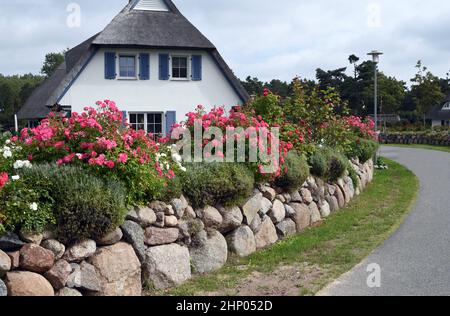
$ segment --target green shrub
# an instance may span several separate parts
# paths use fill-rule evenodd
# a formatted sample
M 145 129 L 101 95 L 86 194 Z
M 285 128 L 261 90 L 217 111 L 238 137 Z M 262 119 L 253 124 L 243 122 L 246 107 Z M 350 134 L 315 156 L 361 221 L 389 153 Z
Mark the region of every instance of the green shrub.
M 46 179 L 51 183 L 50 188 L 50 193 L 55 202 L 53 209 L 56 220 L 56 231 L 60 239 L 64 242 L 72 242 L 88 238 L 97 239 L 112 231 L 123 223 L 127 209 L 125 204 L 126 196 L 126 192 L 124 186 L 119 182 L 111 180 L 107 181 L 96 177 L 86 172 L 86 170 L 78 167 L 49 165 L 39 165 L 27 170 L 22 171 L 24 178 L 28 181 L 34 181 L 37 179 Z
M 311 168 L 311 174 L 324 179 L 328 171 L 328 163 L 329 159 L 328 154 L 324 149 L 318 148 L 320 149 L 316 149 L 314 153 L 309 157 L 308 162 Z
M 187 166 L 187 171 L 183 176 L 182 180 L 183 184 L 183 191 L 195 207 L 201 207 L 207 205 L 213 205 L 220 204 L 225 205 L 238 204 L 251 195 L 254 187 L 254 178 L 252 174 L 244 165 L 231 163 L 203 163 L 201 164 L 191 164 Z
M 370 159 L 374 157 L 379 148 L 379 144 L 377 142 L 370 140 L 362 139 L 358 139 L 351 147 L 346 153 L 347 157 L 352 158 L 358 158 L 361 163 L 365 163 L 366 162 Z
M 338 152 L 333 152 L 330 157 L 329 164 L 329 168 L 327 174 L 327 180 L 331 182 L 333 182 L 337 180 L 343 176 L 348 167 L 348 160 L 345 156 Z
M 294 191 L 299 189 L 303 184 L 306 180 L 309 175 L 309 167 L 305 159 L 301 156 L 294 152 L 290 152 L 286 158 L 285 163 L 287 170 L 284 174 L 275 180 L 276 185 L 289 191 Z
M 101 175 L 105 180 L 112 179 L 122 183 L 125 185 L 127 192 L 126 203 L 131 206 L 142 205 L 152 200 L 165 200 L 180 196 L 181 192 L 180 185 L 176 183 L 171 183 L 176 180 L 169 180 L 165 177 L 159 176 L 156 171 L 154 165 L 150 164 L 143 164 L 131 162 L 126 165 L 118 167 L 121 168 L 117 173 L 108 172 Z
M 49 226 L 54 225 L 56 222 L 52 209 L 54 201 L 50 195 L 49 182 L 45 179 L 34 179 L 32 182 L 22 178 L 16 181 L 9 181 L 4 188 L 0 190 L 0 235 L 8 231 L 12 231 L 19 229 L 30 232 L 41 232 Z
M 338 151 L 332 149 L 328 147 L 318 147 L 313 154 L 309 157 L 308 161 L 310 165 L 312 174 L 321 178 L 327 181 L 333 182 L 343 176 L 346 170 L 348 170 L 350 174 L 352 168 L 347 158 L 342 154 Z

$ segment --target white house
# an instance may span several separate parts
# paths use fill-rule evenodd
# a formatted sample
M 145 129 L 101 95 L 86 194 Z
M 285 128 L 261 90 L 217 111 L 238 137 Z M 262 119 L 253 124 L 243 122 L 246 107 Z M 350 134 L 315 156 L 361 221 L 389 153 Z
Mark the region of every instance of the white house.
M 57 105 L 69 112 L 81 112 L 86 105 L 93 105 L 96 101 L 105 99 L 114 100 L 125 114 L 132 126 L 156 134 L 164 134 L 174 122 L 183 120 L 185 114 L 201 104 L 207 107 L 220 106 L 230 107 L 243 104 L 249 99 L 249 95 L 222 58 L 214 45 L 181 14 L 171 0 L 131 0 L 103 31 L 95 35 L 66 53 L 65 61 L 52 76 L 42 83 L 32 94 L 18 114 L 19 119 L 26 119 L 31 126 L 47 115 L 53 106 Z
M 427 115 L 427 119 L 431 120 L 432 121 L 432 125 L 433 127 L 442 126 L 450 126 L 450 94 L 449 94 L 442 103 L 439 104 L 432 108 L 430 111 Z

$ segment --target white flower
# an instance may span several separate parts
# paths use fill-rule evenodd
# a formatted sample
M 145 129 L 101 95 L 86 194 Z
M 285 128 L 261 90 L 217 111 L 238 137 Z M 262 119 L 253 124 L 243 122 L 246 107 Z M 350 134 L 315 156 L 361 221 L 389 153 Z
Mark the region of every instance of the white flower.
M 14 169 L 19 169 L 23 168 L 24 165 L 23 162 L 24 161 L 18 160 L 13 164 Z
M 7 159 L 12 157 L 12 152 L 9 150 L 4 150 L 3 155 L 4 158 Z
M 180 170 L 184 172 L 185 172 L 188 170 L 184 167 L 180 167 Z
M 19 180 L 20 178 L 20 176 L 18 175 L 14 175 L 16 176 L 12 176 L 12 180 L 15 181 Z
M 27 160 L 23 161 L 20 160 L 16 161 L 13 165 L 14 169 L 21 169 L 25 167 L 26 168 L 32 168 L 32 165 L 30 161 Z
M 33 203 L 29 205 L 30 209 L 33 211 L 37 211 L 38 209 L 38 204 L 34 202 Z
M 11 139 L 10 141 L 9 139 L 5 141 L 6 146 L 7 145 L 11 144 Z

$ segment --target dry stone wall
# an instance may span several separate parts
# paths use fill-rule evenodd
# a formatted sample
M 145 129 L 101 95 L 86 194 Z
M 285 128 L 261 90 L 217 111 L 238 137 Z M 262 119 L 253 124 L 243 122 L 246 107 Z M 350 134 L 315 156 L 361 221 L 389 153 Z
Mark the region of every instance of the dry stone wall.
M 348 175 L 334 183 L 324 183 L 321 179 L 309 177 L 301 188 L 289 193 L 269 185 L 260 185 L 243 205 L 231 207 L 209 206 L 199 209 L 192 208 L 183 196 L 168 203 L 153 201 L 146 207 L 137 207 L 129 212 L 123 225 L 100 240 L 86 240 L 74 245 L 64 245 L 53 237 L 51 233 L 18 235 L 11 233 L 0 237 L 0 296 L 141 296 L 143 285 L 159 290 L 177 286 L 188 280 L 196 273 L 207 273 L 220 269 L 227 261 L 230 253 L 244 258 L 259 250 L 270 246 L 282 239 L 302 232 L 309 227 L 320 222 L 349 203 L 351 199 L 360 194 L 373 179 L 374 169 L 372 160 L 362 165 L 357 161 L 351 162 L 358 174 L 359 182 L 355 184 Z

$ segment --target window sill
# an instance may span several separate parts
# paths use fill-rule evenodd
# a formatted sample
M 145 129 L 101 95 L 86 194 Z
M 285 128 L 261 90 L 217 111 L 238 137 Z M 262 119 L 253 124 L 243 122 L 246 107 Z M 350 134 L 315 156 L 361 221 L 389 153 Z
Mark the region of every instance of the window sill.
M 139 78 L 135 77 L 118 77 L 117 80 L 126 80 L 124 81 L 128 80 L 135 81 L 139 80 Z
M 189 78 L 172 78 L 169 80 L 174 81 L 190 81 Z

